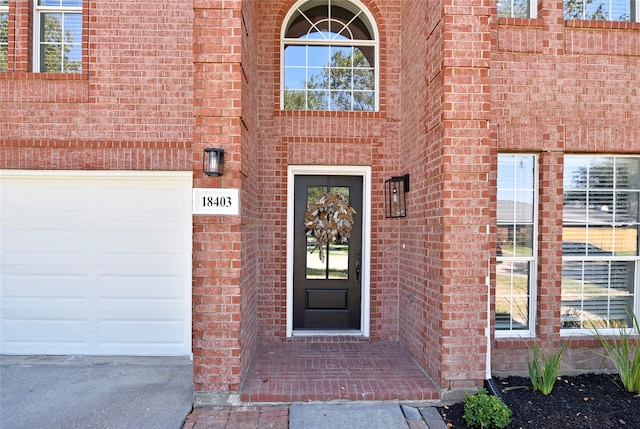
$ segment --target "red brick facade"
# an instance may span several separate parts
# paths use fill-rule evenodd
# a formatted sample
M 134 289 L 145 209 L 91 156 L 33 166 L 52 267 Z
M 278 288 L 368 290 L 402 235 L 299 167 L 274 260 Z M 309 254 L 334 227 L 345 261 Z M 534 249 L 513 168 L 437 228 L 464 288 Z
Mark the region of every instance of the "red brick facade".
M 195 388 L 200 392 L 238 392 L 258 342 L 286 342 L 286 297 L 287 168 L 290 164 L 371 166 L 370 341 L 400 341 L 443 390 L 479 386 L 486 377 L 488 356 L 494 373 L 526 371 L 527 344 L 553 348 L 560 344 L 560 309 L 563 161 L 564 153 L 640 154 L 640 23 L 563 21 L 563 1 L 539 1 L 537 19 L 498 19 L 495 0 L 360 0 L 374 18 L 380 41 L 379 112 L 280 111 L 280 34 L 284 19 L 295 0 L 208 0 L 148 2 L 84 2 L 83 72 L 79 74 L 31 73 L 30 0 L 10 1 L 8 73 L 0 73 L 0 169 L 193 171 L 193 188 L 239 188 L 241 197 L 240 216 L 193 216 L 193 344 Z M 497 154 L 506 152 L 539 154 L 539 236 L 536 336 L 532 341 L 487 337 L 491 308 L 495 313 L 495 275 Z M 411 173 L 407 218 L 385 219 L 382 183 L 387 177 Z M 202 172 L 202 150 L 211 146 L 225 149 L 225 176 L 208 178 Z M 598 366 L 581 347 L 595 342 L 571 340 L 566 361 L 569 368 L 594 369 Z
M 2 168 L 39 169 L 154 170 L 190 170 L 193 111 L 192 101 L 193 95 L 193 9 L 184 7 L 180 2 L 159 2 L 153 10 L 141 2 L 113 3 L 118 7 L 84 1 L 83 14 L 83 74 L 31 73 L 32 44 L 31 21 L 33 2 L 26 0 L 10 1 L 8 73 L 0 73 L 0 115 L 2 126 Z M 171 27 L 163 25 L 168 16 L 173 23 Z
M 640 77 L 640 35 L 638 23 L 579 21 L 563 21 L 562 1 L 541 1 L 537 19 L 500 19 L 495 29 L 491 60 L 492 92 L 491 100 L 492 122 L 492 138 L 497 151 L 539 153 L 540 173 L 538 281 L 536 340 L 538 346 L 557 350 L 560 345 L 560 295 L 562 252 L 563 157 L 565 153 L 637 154 L 640 150 L 640 134 L 638 109 Z M 492 368 L 494 372 L 526 371 L 527 346 L 521 340 L 497 339 L 492 352 Z M 564 362 L 567 370 L 592 370 L 599 367 L 601 359 L 597 355 L 583 351 L 583 346 L 595 346 L 595 341 L 570 339 Z

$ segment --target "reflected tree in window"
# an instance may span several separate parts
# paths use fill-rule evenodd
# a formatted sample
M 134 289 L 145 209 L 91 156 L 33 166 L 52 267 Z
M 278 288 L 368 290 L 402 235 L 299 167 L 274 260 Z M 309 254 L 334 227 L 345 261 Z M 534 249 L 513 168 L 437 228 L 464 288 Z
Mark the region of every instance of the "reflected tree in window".
M 285 88 L 284 95 L 284 110 L 336 110 L 359 111 L 373 111 L 375 107 L 375 98 L 374 94 L 375 80 L 374 70 L 369 64 L 362 51 L 358 49 L 354 49 L 352 54 L 347 53 L 343 50 L 336 50 L 331 57 L 330 63 L 303 83 L 302 89 Z
M 8 0 L 0 0 L 0 72 L 6 72 L 8 68 L 8 29 L 9 25 L 8 20 Z
M 349 240 L 348 236 L 341 236 L 335 241 L 323 243 L 319 242 L 313 230 L 307 227 L 306 231 L 307 249 L 306 279 L 348 279 L 348 272 Z M 344 187 L 312 186 L 307 188 L 307 210 L 315 205 L 320 198 L 329 199 L 331 195 L 340 197 L 347 205 L 349 201 L 350 187 Z M 349 215 L 335 211 L 336 219 Z M 319 257 L 313 254 L 318 250 Z M 356 213 L 351 213 L 351 218 Z
M 41 56 L 41 71 L 46 72 L 55 72 L 78 73 L 82 71 L 81 53 L 81 41 L 77 42 L 75 37 L 79 35 L 81 39 L 81 14 L 53 13 L 43 13 L 42 17 L 41 44 L 40 42 Z
M 630 21 L 630 2 L 627 0 L 564 0 L 564 16 L 566 20 L 593 20 Z
M 282 108 L 286 110 L 374 111 L 377 109 L 376 80 L 376 71 L 377 46 L 375 25 L 364 10 L 354 3 L 346 0 L 316 0 L 312 1 L 298 1 L 291 10 L 283 28 L 283 57 Z
M 498 14 L 501 17 L 524 18 L 530 18 L 530 0 L 498 0 L 497 4 Z

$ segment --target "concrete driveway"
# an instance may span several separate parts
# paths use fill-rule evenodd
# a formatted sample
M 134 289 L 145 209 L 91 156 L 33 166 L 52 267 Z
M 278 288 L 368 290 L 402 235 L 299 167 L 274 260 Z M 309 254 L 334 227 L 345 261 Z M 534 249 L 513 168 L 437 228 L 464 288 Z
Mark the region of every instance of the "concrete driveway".
M 0 355 L 0 427 L 10 429 L 29 428 L 58 429 L 98 429 L 157 428 L 180 429 L 192 408 L 193 398 L 192 365 L 189 358 L 157 357 L 14 356 Z

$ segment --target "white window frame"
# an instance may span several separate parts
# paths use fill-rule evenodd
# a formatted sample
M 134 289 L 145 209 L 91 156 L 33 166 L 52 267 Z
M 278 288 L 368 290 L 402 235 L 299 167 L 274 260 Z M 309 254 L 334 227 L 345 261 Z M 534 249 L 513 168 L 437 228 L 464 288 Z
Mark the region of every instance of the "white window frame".
M 41 63 L 42 59 L 40 53 L 40 38 L 41 18 L 43 13 L 53 13 L 80 14 L 82 17 L 83 11 L 83 5 L 74 7 L 64 6 L 42 6 L 38 5 L 38 0 L 34 0 L 33 29 L 33 73 L 41 73 Z M 62 71 L 56 71 L 55 73 L 67 73 Z
M 9 7 L 8 3 L 5 5 L 0 5 L 0 15 L 2 14 L 6 14 L 7 16 L 7 26 L 9 22 Z M 8 41 L 7 39 L 6 43 L 1 43 L 2 46 L 6 47 L 7 51 L 7 62 L 8 60 Z M 8 71 L 8 64 L 6 65 L 7 69 L 5 70 L 0 70 L 0 72 L 4 72 Z
M 572 256 L 563 257 L 563 262 L 600 260 L 628 262 L 631 261 L 634 263 L 633 294 L 632 310 L 636 318 L 640 319 L 640 248 L 638 248 L 635 256 L 610 256 L 604 257 Z M 594 335 L 594 330 L 589 328 L 560 328 L 560 335 L 564 337 L 579 336 L 590 336 Z M 565 164 L 568 157 L 600 158 L 604 157 L 609 158 L 640 158 L 640 157 L 631 155 L 593 154 L 588 155 L 565 155 Z M 604 335 L 616 335 L 620 333 L 620 328 L 598 328 L 599 332 Z M 630 334 L 639 334 L 640 332 L 636 332 L 631 321 L 631 326 L 622 330 Z M 613 188 L 612 192 L 615 194 L 617 188 Z
M 287 31 L 293 14 L 297 12 L 298 8 L 310 0 L 300 0 L 290 8 L 284 19 L 281 30 L 280 57 L 280 109 L 284 110 L 285 74 L 285 45 L 313 46 L 346 46 L 345 42 L 341 40 L 337 41 L 325 39 L 321 40 L 307 39 L 297 39 L 285 37 Z M 373 40 L 353 40 L 348 45 L 355 46 L 370 46 L 374 47 L 375 53 L 374 76 L 375 82 L 374 91 L 375 106 L 373 112 L 379 111 L 379 68 L 380 60 L 379 37 L 378 30 L 375 19 L 368 9 L 358 0 L 324 0 L 328 4 L 334 3 L 340 7 L 340 4 L 349 3 L 358 8 L 366 18 L 371 25 L 373 34 Z
M 640 0 L 630 0 L 630 22 L 640 22 Z M 611 13 L 611 9 L 612 1 L 616 0 L 598 0 L 606 3 L 609 7 L 608 13 Z M 583 9 L 583 14 L 582 18 L 577 19 L 584 20 L 590 20 L 586 16 L 585 18 L 586 8 Z M 616 19 L 608 19 L 604 22 L 628 22 L 626 21 L 619 21 Z M 565 14 L 564 7 L 564 2 L 563 5 L 563 14 Z
M 527 17 L 516 17 L 519 18 L 527 18 L 532 19 L 537 18 L 538 0 L 529 0 L 528 15 Z M 497 4 L 498 3 L 509 3 L 510 10 L 511 12 L 510 17 L 514 18 L 513 14 L 515 3 L 519 0 L 498 0 Z
M 526 262 L 529 266 L 528 291 L 529 296 L 528 321 L 528 327 L 525 329 L 497 329 L 497 324 L 494 328 L 495 338 L 512 338 L 517 337 L 530 338 L 535 336 L 536 328 L 537 294 L 538 241 L 538 224 L 539 218 L 538 213 L 539 191 L 539 158 L 536 154 L 530 153 L 501 153 L 497 156 L 514 156 L 529 157 L 533 158 L 534 173 L 533 178 L 533 195 L 532 256 L 508 256 L 496 257 L 496 290 L 495 295 L 497 304 L 497 280 L 499 264 L 509 262 Z M 496 225 L 498 225 L 497 218 Z

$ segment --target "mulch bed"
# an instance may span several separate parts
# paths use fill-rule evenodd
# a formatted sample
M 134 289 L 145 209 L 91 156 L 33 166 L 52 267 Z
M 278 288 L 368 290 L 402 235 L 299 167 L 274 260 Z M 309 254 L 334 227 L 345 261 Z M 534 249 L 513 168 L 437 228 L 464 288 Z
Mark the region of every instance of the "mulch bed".
M 560 428 L 581 429 L 628 428 L 640 428 L 640 396 L 622 390 L 619 378 L 615 375 L 588 374 L 584 375 L 560 377 L 556 382 L 550 395 L 544 395 L 539 392 L 534 392 L 529 379 L 520 377 L 494 378 L 502 393 L 503 399 L 513 413 L 512 423 L 507 428 L 512 429 L 555 429 Z M 460 403 L 452 406 L 444 407 L 438 409 L 448 427 L 456 429 L 461 428 L 469 428 L 463 418 L 464 404 Z

